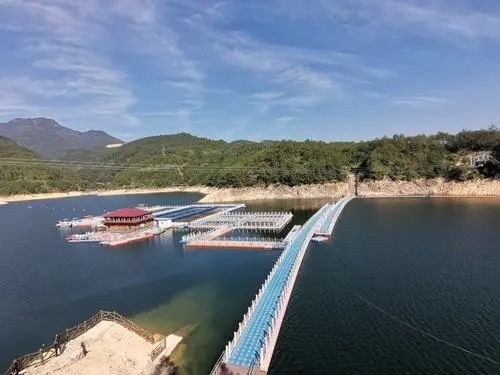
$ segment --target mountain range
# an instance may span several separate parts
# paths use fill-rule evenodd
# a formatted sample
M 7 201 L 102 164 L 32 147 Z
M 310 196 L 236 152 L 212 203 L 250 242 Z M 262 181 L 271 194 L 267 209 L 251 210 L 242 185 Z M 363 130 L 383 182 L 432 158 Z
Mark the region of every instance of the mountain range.
M 122 141 L 100 130 L 91 130 L 83 132 L 77 131 L 61 125 L 53 119 L 41 118 L 18 118 L 4 123 L 0 123 L 0 135 L 11 139 L 15 141 L 19 144 L 45 157 L 55 157 L 68 150 L 92 150 L 102 148 L 110 144 L 124 143 Z
M 107 148 L 102 146 L 121 141 L 102 132 L 79 132 L 63 127 L 53 120 L 43 119 L 17 119 L 1 126 L 0 130 L 7 128 L 14 140 L 0 137 L 0 195 L 94 189 L 158 187 L 188 185 L 202 185 L 224 187 L 267 186 L 271 184 L 298 185 L 345 181 L 353 168 L 364 171 L 362 178 L 377 180 L 405 180 L 441 178 L 460 181 L 482 178 L 500 178 L 500 129 L 493 127 L 481 130 L 465 130 L 457 134 L 442 133 L 409 137 L 398 135 L 362 142 L 278 141 L 251 142 L 242 140 L 229 142 L 198 137 L 185 133 L 161 135 L 142 138 L 115 148 Z M 482 152 L 490 155 L 491 160 L 479 168 L 470 168 L 469 157 Z

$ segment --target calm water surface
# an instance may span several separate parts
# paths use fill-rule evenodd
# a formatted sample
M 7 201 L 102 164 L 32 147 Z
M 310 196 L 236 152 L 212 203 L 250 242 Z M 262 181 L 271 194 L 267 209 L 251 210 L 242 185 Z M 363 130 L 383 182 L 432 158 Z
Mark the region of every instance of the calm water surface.
M 500 374 L 500 199 L 420 199 L 396 199 L 356 200 L 349 203 L 336 227 L 333 243 L 311 246 L 305 257 L 285 319 L 271 366 L 272 374 Z M 474 356 L 440 342 L 408 327 L 402 321 L 450 343 L 489 357 L 492 361 Z
M 450 342 L 500 361 L 500 200 L 456 199 L 383 199 L 353 201 L 347 207 L 338 223 L 333 243 L 311 246 L 304 260 L 271 366 L 271 374 L 364 374 L 368 373 L 401 374 L 441 373 L 446 374 L 500 374 L 500 367 L 435 341 L 395 320 L 399 319 Z M 68 244 L 63 241 L 66 234 L 53 227 L 57 220 L 91 214 L 140 203 L 157 204 L 176 204 L 192 202 L 200 198 L 195 194 L 158 194 L 150 195 L 103 197 L 85 197 L 16 203 L 0 207 L 0 368 L 5 368 L 13 357 L 39 348 L 41 343 L 50 343 L 56 333 L 80 322 L 101 309 L 116 310 L 152 331 L 168 334 L 187 324 L 193 324 L 197 327 L 175 355 L 185 374 L 206 374 L 222 350 L 279 253 L 272 251 L 184 251 L 178 242 L 183 233 L 169 232 L 151 241 L 116 249 L 90 244 Z M 294 223 L 303 223 L 321 201 L 276 201 L 252 204 L 249 210 L 294 210 Z
M 206 374 L 217 358 L 279 254 L 275 251 L 248 252 L 239 250 L 184 251 L 179 241 L 183 233 L 169 231 L 151 241 L 120 248 L 106 248 L 96 244 L 69 244 L 63 241 L 68 233 L 53 227 L 59 219 L 100 213 L 121 207 L 131 207 L 140 203 L 157 204 L 178 204 L 194 202 L 202 196 L 195 194 L 157 194 L 143 195 L 98 197 L 94 196 L 14 203 L 0 207 L 0 370 L 6 368 L 14 357 L 37 350 L 42 343 L 51 344 L 55 334 L 86 319 L 99 310 L 116 310 L 154 332 L 169 334 L 188 324 L 197 327 L 176 353 L 176 359 L 187 374 Z M 252 205 L 249 210 L 294 209 L 296 216 L 295 221 L 304 222 L 311 211 L 306 207 L 317 206 L 322 202 L 295 203 L 290 201 Z

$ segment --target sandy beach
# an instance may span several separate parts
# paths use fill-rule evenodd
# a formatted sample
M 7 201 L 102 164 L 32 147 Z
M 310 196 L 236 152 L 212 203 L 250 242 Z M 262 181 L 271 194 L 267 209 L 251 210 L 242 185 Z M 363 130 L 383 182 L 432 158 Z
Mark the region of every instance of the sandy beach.
M 166 348 L 154 363 L 149 359 L 149 354 L 159 343 L 153 344 L 115 322 L 102 321 L 95 326 L 75 339 L 67 343 L 65 348 L 61 355 L 47 359 L 44 364 L 34 365 L 20 373 L 26 375 L 63 374 L 72 375 L 82 374 L 95 375 L 107 374 L 114 375 L 124 375 L 151 374 L 158 363 L 159 358 L 164 355 L 169 355 L 183 338 L 176 335 L 169 335 L 166 339 Z M 88 351 L 87 355 L 83 357 L 81 345 L 82 341 Z
M 211 192 L 213 188 L 200 186 L 193 186 L 191 187 L 176 187 L 154 188 L 115 189 L 107 190 L 78 191 L 66 192 L 41 193 L 39 194 L 26 194 L 6 196 L 0 196 L 0 204 L 6 204 L 10 202 L 17 202 L 37 200 L 52 199 L 64 198 L 95 195 L 100 196 L 126 195 L 129 194 L 149 194 L 160 193 L 183 192 L 190 192 L 206 194 Z

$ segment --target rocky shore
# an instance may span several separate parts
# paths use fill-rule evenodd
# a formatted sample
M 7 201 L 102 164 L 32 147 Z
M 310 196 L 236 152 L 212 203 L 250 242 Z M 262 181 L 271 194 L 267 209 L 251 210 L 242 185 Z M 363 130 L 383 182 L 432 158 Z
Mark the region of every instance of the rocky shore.
M 274 185 L 239 188 L 218 188 L 202 186 L 153 188 L 125 189 L 120 189 L 101 191 L 74 192 L 0 196 L 0 205 L 10 202 L 92 195 L 106 196 L 111 195 L 142 194 L 177 192 L 189 192 L 200 193 L 205 195 L 199 202 L 242 202 L 255 200 L 278 199 L 288 199 L 335 198 L 345 196 L 353 192 L 353 184 L 346 182 L 295 186 Z M 481 179 L 463 182 L 447 181 L 440 179 L 420 179 L 412 181 L 396 181 L 386 180 L 361 182 L 358 186 L 358 195 L 365 197 L 429 196 L 500 196 L 500 180 L 487 180 Z
M 387 180 L 361 182 L 358 188 L 358 193 L 360 196 L 373 197 L 396 196 L 469 196 L 485 197 L 488 196 L 500 196 L 500 180 L 474 180 L 462 182 L 448 181 L 439 178 L 437 179 L 420 179 L 412 181 L 393 181 Z
M 334 183 L 310 185 L 303 185 L 290 187 L 282 185 L 273 185 L 265 187 L 225 188 L 211 189 L 199 202 L 243 202 L 253 200 L 280 199 L 293 199 L 302 198 L 306 199 L 313 198 L 321 198 L 342 197 L 349 194 L 348 183 L 342 182 L 340 183 Z

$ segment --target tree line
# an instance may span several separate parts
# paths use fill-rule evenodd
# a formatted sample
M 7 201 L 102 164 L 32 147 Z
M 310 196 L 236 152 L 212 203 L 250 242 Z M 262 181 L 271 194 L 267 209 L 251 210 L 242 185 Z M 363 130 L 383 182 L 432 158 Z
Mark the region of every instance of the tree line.
M 479 178 L 500 178 L 500 130 L 493 126 L 488 129 L 471 131 L 465 130 L 457 134 L 439 133 L 431 135 L 385 137 L 366 142 L 276 141 L 253 142 L 245 141 L 228 142 L 195 137 L 185 133 L 144 138 L 129 143 L 117 149 L 80 152 L 74 151 L 61 156 L 61 160 L 77 162 L 74 166 L 49 162 L 42 166 L 22 165 L 0 165 L 0 194 L 13 194 L 57 191 L 135 187 L 156 187 L 180 185 L 204 185 L 222 187 L 238 187 L 275 184 L 295 185 L 344 181 L 353 168 L 361 168 L 365 171 L 362 178 L 369 179 L 413 180 L 419 178 L 442 178 L 461 181 Z M 0 139 L 0 159 L 41 159 L 32 152 L 6 139 Z M 485 151 L 492 157 L 483 166 L 476 168 L 469 167 L 469 156 Z

